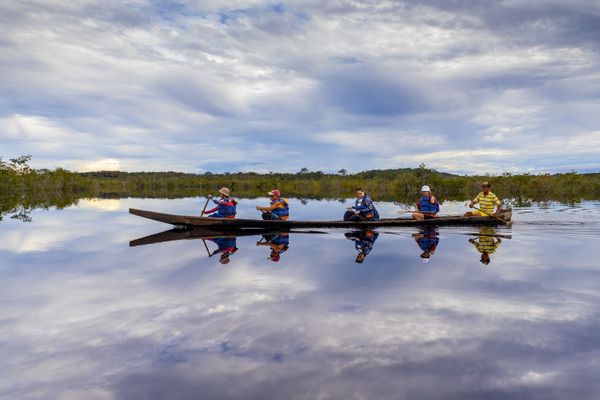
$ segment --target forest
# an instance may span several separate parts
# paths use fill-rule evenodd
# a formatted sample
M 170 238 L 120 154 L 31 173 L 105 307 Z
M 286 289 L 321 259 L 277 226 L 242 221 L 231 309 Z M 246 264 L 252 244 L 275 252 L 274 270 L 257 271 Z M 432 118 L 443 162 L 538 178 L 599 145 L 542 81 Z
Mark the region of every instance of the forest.
M 448 174 L 428 168 L 423 164 L 416 168 L 373 170 L 350 174 L 344 169 L 332 174 L 303 168 L 296 173 L 266 173 L 243 172 L 214 174 L 209 172 L 200 174 L 173 172 L 125 172 L 115 171 L 75 172 L 62 169 L 34 169 L 30 167 L 31 156 L 26 155 L 4 161 L 0 156 L 0 220 L 3 214 L 12 214 L 12 218 L 27 219 L 27 210 L 40 207 L 66 207 L 81 198 L 149 197 L 164 198 L 203 196 L 209 193 L 215 193 L 222 186 L 229 187 L 235 197 L 253 198 L 263 196 L 271 189 L 279 188 L 285 196 L 310 199 L 327 198 L 334 199 L 352 197 L 357 187 L 363 187 L 375 200 L 408 203 L 414 202 L 423 183 L 431 186 L 434 193 L 440 200 L 463 200 L 473 197 L 479 190 L 480 183 L 484 180 L 492 181 L 492 190 L 501 197 L 518 202 L 554 200 L 573 203 L 578 201 L 600 198 L 600 173 L 512 174 L 473 176 Z

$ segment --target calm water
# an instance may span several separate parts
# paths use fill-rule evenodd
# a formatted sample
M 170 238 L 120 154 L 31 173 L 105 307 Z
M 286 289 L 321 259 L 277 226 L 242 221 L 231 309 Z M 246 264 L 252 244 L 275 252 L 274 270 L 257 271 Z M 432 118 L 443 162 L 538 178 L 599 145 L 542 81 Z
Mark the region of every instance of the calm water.
M 600 399 L 600 202 L 515 209 L 513 228 L 459 227 L 425 231 L 412 228 L 382 229 L 376 232 L 321 230 L 319 234 L 298 233 L 205 240 L 180 240 L 130 247 L 130 241 L 166 230 L 169 226 L 128 215 L 128 207 L 197 214 L 201 199 L 157 200 L 126 199 L 86 201 L 65 210 L 34 211 L 31 224 L 8 219 L 0 223 L 0 399 L 549 399 Z M 349 203 L 320 201 L 292 202 L 294 218 L 338 218 Z M 253 216 L 256 200 L 244 201 L 239 216 Z M 465 211 L 463 203 L 444 204 L 445 213 Z M 381 204 L 382 215 L 392 216 L 398 205 Z

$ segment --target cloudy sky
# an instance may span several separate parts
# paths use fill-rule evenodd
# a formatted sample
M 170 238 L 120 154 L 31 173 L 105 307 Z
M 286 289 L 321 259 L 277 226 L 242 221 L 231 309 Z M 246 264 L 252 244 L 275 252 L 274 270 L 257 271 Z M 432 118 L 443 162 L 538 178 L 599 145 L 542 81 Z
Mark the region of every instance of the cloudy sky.
M 418 166 L 421 162 L 444 171 L 462 173 L 534 171 L 600 171 L 600 1 L 418 1 L 293 1 L 280 3 L 260 1 L 28 0 L 0 2 L 0 156 L 5 158 L 32 153 L 35 167 L 64 167 L 81 171 L 94 169 L 208 171 L 296 171 L 303 167 L 328 171 Z

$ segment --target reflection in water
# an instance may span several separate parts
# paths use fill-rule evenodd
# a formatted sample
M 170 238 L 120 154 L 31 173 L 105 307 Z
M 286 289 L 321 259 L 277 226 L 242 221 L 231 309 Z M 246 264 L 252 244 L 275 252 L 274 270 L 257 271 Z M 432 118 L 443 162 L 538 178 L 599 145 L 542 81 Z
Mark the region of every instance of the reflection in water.
M 281 254 L 287 251 L 289 247 L 289 232 L 279 232 L 275 233 L 267 233 L 263 234 L 261 239 L 256 242 L 256 246 L 266 246 L 270 247 L 271 251 L 268 260 L 275 262 L 279 262 Z
M 234 234 L 229 236 L 217 237 L 208 237 L 202 241 L 206 247 L 206 245 L 206 241 L 210 241 L 214 243 L 219 247 L 212 252 L 212 253 L 207 250 L 209 253 L 209 258 L 220 253 L 220 263 L 224 265 L 230 263 L 230 255 L 234 254 L 238 250 L 236 240 L 237 238 Z
M 345 233 L 345 237 L 350 240 L 354 241 L 355 248 L 358 252 L 355 261 L 357 263 L 363 263 L 367 255 L 372 251 L 374 244 L 378 237 L 380 233 L 371 229 L 363 229 Z
M 367 251 L 377 235 L 377 249 L 368 256 L 369 268 L 350 268 L 357 253 L 342 230 L 329 229 L 322 235 L 288 232 L 292 247 L 280 259 L 286 268 L 271 268 L 270 247 L 256 246 L 257 240 L 277 241 L 278 232 L 238 232 L 229 268 L 220 268 L 219 257 L 206 257 L 228 242 L 206 240 L 208 253 L 200 239 L 222 238 L 220 231 L 169 231 L 132 241 L 129 248 L 123 243 L 162 227 L 129 217 L 126 207 L 173 209 L 173 201 L 137 200 L 124 200 L 121 211 L 102 212 L 74 207 L 64 211 L 33 212 L 31 225 L 8 220 L 0 225 L 0 399 L 178 399 L 382 399 L 410 398 L 416 400 L 469 399 L 600 399 L 598 372 L 600 304 L 599 228 L 600 211 L 561 213 L 536 212 L 526 217 L 539 224 L 517 223 L 510 229 L 500 227 L 491 234 L 502 239 L 502 248 L 491 255 L 496 269 L 482 268 L 466 234 L 478 240 L 490 234 L 471 227 L 440 228 L 437 235 L 410 228 L 377 230 L 367 240 L 359 234 L 355 237 Z M 422 268 L 420 254 L 424 252 L 413 233 L 423 242 L 438 237 L 444 244 L 435 251 L 436 268 Z M 306 214 L 326 209 L 321 202 L 308 202 Z M 198 202 L 182 200 L 182 208 L 194 209 Z M 580 214 L 581 225 L 563 224 L 559 218 L 572 222 Z M 590 247 L 580 252 L 582 241 Z
M 480 227 L 480 230 L 478 239 L 469 238 L 469 241 L 477 250 L 482 255 L 480 260 L 484 265 L 488 265 L 491 261 L 490 255 L 494 253 L 498 248 L 502 241 L 498 235 L 495 228 L 491 227 Z
M 436 227 L 432 226 L 427 226 L 420 228 L 418 233 L 412 234 L 415 241 L 421 250 L 422 252 L 420 256 L 422 259 L 423 263 L 428 263 L 432 255 L 434 255 L 436 250 L 439 243 L 439 234 Z

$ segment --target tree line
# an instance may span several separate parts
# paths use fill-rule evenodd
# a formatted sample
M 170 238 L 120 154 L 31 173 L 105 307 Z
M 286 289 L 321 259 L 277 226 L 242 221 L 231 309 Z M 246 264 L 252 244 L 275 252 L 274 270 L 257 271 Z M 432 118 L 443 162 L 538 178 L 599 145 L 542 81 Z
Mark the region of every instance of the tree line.
M 363 187 L 375 200 L 408 203 L 414 202 L 422 185 L 428 184 L 440 200 L 464 200 L 470 198 L 479 191 L 479 185 L 484 179 L 493 183 L 492 190 L 500 196 L 521 201 L 526 200 L 537 201 L 556 200 L 568 202 L 600 198 L 600 173 L 512 174 L 474 176 L 447 174 L 421 165 L 417 168 L 373 170 L 350 174 L 344 169 L 335 174 L 313 171 L 304 168 L 296 173 L 266 173 L 242 172 L 215 174 L 210 172 L 199 174 L 172 172 L 137 172 L 103 171 L 78 173 L 62 169 L 34 169 L 29 166 L 32 156 L 26 155 L 4 161 L 0 156 L 0 215 L 12 212 L 17 215 L 28 208 L 55 206 L 65 207 L 81 198 L 106 197 L 153 197 L 170 198 L 200 196 L 215 192 L 222 186 L 230 187 L 234 196 L 250 198 L 265 196 L 266 192 L 274 188 L 280 189 L 285 196 L 312 199 L 328 198 L 332 199 L 352 197 L 357 187 Z

